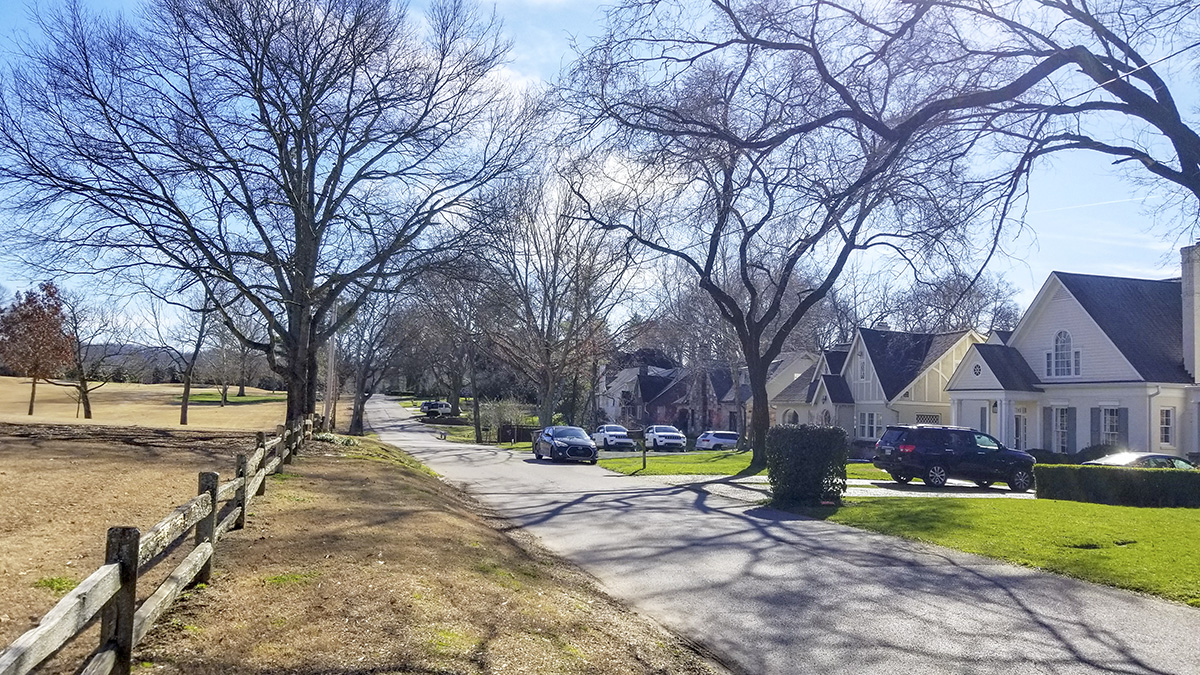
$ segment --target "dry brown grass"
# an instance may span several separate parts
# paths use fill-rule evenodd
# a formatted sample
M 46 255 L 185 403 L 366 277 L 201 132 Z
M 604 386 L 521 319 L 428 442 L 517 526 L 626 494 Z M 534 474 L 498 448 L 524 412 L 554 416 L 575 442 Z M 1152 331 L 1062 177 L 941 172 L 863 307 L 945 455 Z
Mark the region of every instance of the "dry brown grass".
M 182 384 L 149 385 L 125 383 L 109 383 L 91 393 L 93 419 L 87 420 L 77 416 L 77 406 L 69 388 L 53 386 L 42 382 L 38 382 L 34 416 L 27 415 L 30 387 L 29 380 L 24 378 L 0 377 L 0 422 L 16 423 L 85 424 L 174 428 L 256 430 L 270 430 L 283 422 L 287 406 L 282 402 L 267 402 L 221 407 L 214 403 L 192 403 L 189 407 L 189 423 L 186 428 L 179 425 L 179 408 L 182 396 Z M 262 395 L 272 393 L 247 387 L 247 395 Z M 210 390 L 193 388 L 193 393 Z
M 523 530 L 509 531 L 458 491 L 442 483 L 401 452 L 368 440 L 355 449 L 314 442 L 285 473 L 268 479 L 267 495 L 253 503 L 246 530 L 231 532 L 218 547 L 213 584 L 192 592 L 165 616 L 134 654 L 143 672 L 178 674 L 314 675 L 321 674 L 563 673 L 576 674 L 663 673 L 697 674 L 718 671 L 682 640 L 600 592 L 591 577 L 541 549 Z M 38 577 L 83 577 L 100 563 L 105 527 L 115 524 L 149 525 L 193 493 L 196 470 L 225 470 L 242 438 L 140 429 L 0 425 L 0 634 L 0 646 L 33 625 L 56 598 L 50 589 L 33 586 Z M 96 638 L 90 634 L 42 672 L 67 673 Z M 139 587 L 142 597 L 152 591 L 152 582 Z

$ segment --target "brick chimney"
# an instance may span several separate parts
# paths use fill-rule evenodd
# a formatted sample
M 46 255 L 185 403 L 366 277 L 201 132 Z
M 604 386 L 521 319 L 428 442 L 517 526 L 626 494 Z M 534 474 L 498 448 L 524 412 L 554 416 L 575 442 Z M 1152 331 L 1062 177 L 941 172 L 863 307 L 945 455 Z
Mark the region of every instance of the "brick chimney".
M 1199 382 L 1197 370 L 1197 364 L 1200 360 L 1200 296 L 1200 241 L 1195 244 L 1181 249 L 1182 313 L 1182 330 L 1184 366 L 1195 382 Z

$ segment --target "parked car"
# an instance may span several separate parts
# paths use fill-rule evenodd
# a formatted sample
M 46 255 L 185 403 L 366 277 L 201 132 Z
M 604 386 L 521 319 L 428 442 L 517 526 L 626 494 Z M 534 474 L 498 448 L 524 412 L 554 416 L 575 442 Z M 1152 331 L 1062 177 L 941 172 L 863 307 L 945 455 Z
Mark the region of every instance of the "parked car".
M 927 486 L 942 487 L 950 477 L 971 480 L 981 487 L 988 487 L 997 482 L 1005 482 L 1013 492 L 1026 492 L 1034 486 L 1033 466 L 1036 459 L 1027 453 L 1006 448 L 992 436 L 969 428 L 919 425 L 889 425 L 877 443 L 873 462 L 876 467 L 888 472 L 895 481 L 904 484 L 915 478 L 921 478 Z
M 647 427 L 645 434 L 645 442 L 647 447 L 655 449 L 672 448 L 683 450 L 686 448 L 686 437 L 676 427 L 665 425 L 654 425 Z
M 1174 455 L 1158 453 L 1122 452 L 1081 463 L 1085 465 L 1095 465 L 1136 468 L 1196 469 L 1196 466 L 1184 459 Z
M 629 437 L 628 431 L 625 427 L 618 425 L 600 425 L 592 436 L 594 443 L 606 450 L 633 450 L 637 448 L 635 440 Z
M 696 439 L 695 446 L 696 450 L 706 449 L 713 450 L 719 450 L 736 447 L 739 439 L 738 433 L 731 431 L 705 431 Z
M 543 429 L 534 444 L 533 448 L 536 459 L 540 460 L 544 457 L 548 457 L 552 461 L 556 462 L 564 460 L 585 461 L 591 464 L 595 464 L 598 458 L 596 445 L 582 428 L 570 426 L 555 426 Z
M 424 401 L 420 407 L 420 411 L 428 416 L 451 415 L 452 408 L 449 403 L 440 401 Z

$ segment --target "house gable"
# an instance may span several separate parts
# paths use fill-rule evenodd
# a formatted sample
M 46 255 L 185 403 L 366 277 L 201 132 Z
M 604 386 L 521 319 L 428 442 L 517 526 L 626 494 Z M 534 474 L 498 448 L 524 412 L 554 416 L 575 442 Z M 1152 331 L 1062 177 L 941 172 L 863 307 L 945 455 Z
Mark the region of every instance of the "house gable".
M 862 329 L 856 331 L 856 336 L 848 351 L 840 374 L 849 388 L 853 400 L 860 403 L 871 402 L 883 402 L 885 397 L 869 352 L 862 338 Z
M 1045 383 L 1141 381 L 1141 376 L 1061 281 L 1056 271 L 1052 273 L 1019 323 L 1008 344 L 1019 352 L 1035 374 Z M 1053 372 L 1056 337 L 1062 334 L 1069 338 L 1069 367 L 1071 374 L 1058 376 L 1046 374 L 1048 354 Z M 1074 374 L 1076 355 L 1078 355 L 1079 375 Z
M 949 404 L 949 398 L 946 389 L 959 364 L 972 349 L 975 344 L 982 342 L 983 338 L 973 330 L 969 330 L 964 333 L 938 356 L 934 359 L 934 350 L 941 348 L 941 344 L 934 342 L 929 359 L 930 363 L 910 385 L 899 392 L 892 400 L 898 402 L 929 403 Z

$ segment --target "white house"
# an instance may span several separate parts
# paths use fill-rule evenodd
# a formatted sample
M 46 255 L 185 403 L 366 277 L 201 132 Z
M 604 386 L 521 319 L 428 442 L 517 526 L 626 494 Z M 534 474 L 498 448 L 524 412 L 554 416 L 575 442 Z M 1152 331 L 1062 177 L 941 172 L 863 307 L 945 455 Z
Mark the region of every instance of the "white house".
M 1182 278 L 1163 281 L 1052 272 L 1011 335 L 994 337 L 985 344 L 973 346 L 953 375 L 947 388 L 951 401 L 952 423 L 990 432 L 1008 446 L 1022 449 L 1035 448 L 1070 453 L 1100 443 L 1120 445 L 1131 449 L 1184 455 L 1200 449 L 1196 427 L 1200 414 L 1200 387 L 1196 386 L 1197 363 L 1200 358 L 1200 303 L 1195 282 L 1200 275 L 1200 245 L 1182 249 Z
M 804 389 L 806 404 L 790 403 L 797 419 L 811 423 L 836 425 L 844 428 L 852 440 L 875 441 L 888 424 L 947 424 L 951 417 L 951 402 L 945 388 L 959 362 L 973 345 L 984 340 L 975 330 L 938 333 L 914 333 L 877 329 L 858 328 L 851 343 L 824 352 Z M 793 401 L 799 398 L 801 386 L 796 384 L 782 391 L 781 397 Z

